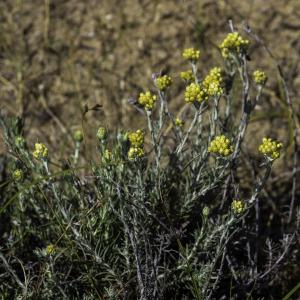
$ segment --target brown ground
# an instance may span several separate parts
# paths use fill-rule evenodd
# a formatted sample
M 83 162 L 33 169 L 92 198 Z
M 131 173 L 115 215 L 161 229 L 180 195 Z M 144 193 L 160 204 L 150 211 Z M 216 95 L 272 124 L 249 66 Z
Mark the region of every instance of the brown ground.
M 22 114 L 26 120 L 25 134 L 31 142 L 38 139 L 47 143 L 59 156 L 66 146 L 65 140 L 73 143 L 68 133 L 81 126 L 81 113 L 86 102 L 90 107 L 97 103 L 103 105 L 103 111 L 87 114 L 85 129 L 87 136 L 93 136 L 99 125 L 106 125 L 110 128 L 123 127 L 130 129 L 145 125 L 144 120 L 127 102 L 130 97 L 135 97 L 143 89 L 151 87 L 151 73 L 165 69 L 174 77 L 178 87 L 173 89 L 171 105 L 175 112 L 183 106 L 182 87 L 178 78 L 179 71 L 187 69 L 187 65 L 181 58 L 181 50 L 187 46 L 199 47 L 203 53 L 200 65 L 204 72 L 209 68 L 222 62 L 217 46 L 229 30 L 228 19 L 232 18 L 237 26 L 246 21 L 266 42 L 283 67 L 294 102 L 298 102 L 300 90 L 299 62 L 300 44 L 300 0 L 241 1 L 237 0 L 203 1 L 111 0 L 39 0 L 1 0 L 0 6 L 0 106 L 3 112 L 12 115 Z M 258 107 L 257 117 L 261 118 L 258 126 L 253 124 L 252 131 L 256 139 L 261 137 L 265 132 L 283 137 L 287 135 L 287 125 L 286 108 L 281 104 L 283 97 L 279 87 L 276 69 L 268 56 L 253 42 L 252 68 L 259 67 L 265 70 L 270 78 L 264 104 Z M 270 115 L 271 110 L 275 112 L 275 116 Z M 257 127 L 264 129 L 257 133 Z

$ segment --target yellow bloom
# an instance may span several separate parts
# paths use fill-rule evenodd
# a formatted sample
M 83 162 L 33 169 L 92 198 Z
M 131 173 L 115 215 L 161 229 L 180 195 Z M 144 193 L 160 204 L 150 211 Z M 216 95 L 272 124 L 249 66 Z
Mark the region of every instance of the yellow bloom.
M 172 83 L 172 81 L 171 77 L 167 75 L 165 75 L 158 77 L 156 80 L 156 85 L 159 90 L 163 91 L 167 89 Z
M 138 98 L 138 103 L 142 105 L 145 109 L 150 110 L 151 110 L 155 107 L 154 106 L 157 99 L 157 96 L 150 93 L 150 91 L 146 91 L 145 93 L 140 93 L 139 100 Z
M 191 84 L 187 86 L 185 92 L 184 97 L 186 102 L 188 103 L 192 103 L 196 101 L 201 102 L 208 99 L 208 96 L 205 90 L 200 85 L 195 83 L 191 83 Z
M 180 118 L 176 118 L 175 121 L 174 120 L 176 126 L 178 127 L 182 127 L 184 123 Z
M 238 54 L 241 53 L 242 51 L 246 51 L 250 43 L 249 40 L 245 39 L 244 40 L 238 32 L 232 32 L 234 33 L 229 33 L 220 45 L 219 47 L 220 47 L 222 54 L 222 55 L 224 58 L 228 58 L 231 52 L 232 53 Z
M 260 153 L 261 153 L 268 157 L 269 159 L 274 160 L 280 157 L 280 151 L 283 145 L 281 144 L 283 143 L 278 143 L 277 141 L 273 140 L 270 138 L 263 138 L 262 143 L 259 147 L 258 149 Z
M 144 140 L 144 133 L 140 129 L 135 132 L 132 132 L 128 134 L 128 138 L 132 147 L 134 147 L 139 148 L 143 146 Z
M 12 174 L 12 176 L 14 180 L 20 182 L 18 181 L 22 181 L 24 175 L 22 170 L 20 169 L 16 169 Z
M 110 162 L 112 159 L 112 152 L 110 150 L 107 149 L 104 151 L 103 158 L 105 162 Z
M 221 69 L 218 67 L 214 67 L 216 68 L 211 69 L 209 73 L 205 78 L 203 81 L 203 86 L 209 96 L 221 96 L 221 95 L 223 92 L 223 90 L 221 86 L 223 81 L 221 74 Z
M 55 250 L 55 246 L 53 244 L 49 244 L 46 248 L 46 252 L 48 256 L 49 255 L 54 254 Z
M 182 54 L 183 58 L 187 59 L 185 60 L 195 61 L 199 59 L 200 55 L 200 50 L 199 50 L 192 48 L 187 48 L 186 50 L 185 48 Z
M 239 214 L 243 213 L 245 210 L 246 209 L 244 201 L 240 200 L 233 200 L 231 206 L 232 209 L 234 213 L 238 215 Z
M 144 133 L 141 131 L 143 130 L 137 130 L 136 132 L 132 132 L 128 134 L 128 138 L 130 142 L 130 148 L 128 152 L 128 156 L 129 160 L 135 160 L 138 158 L 142 157 L 144 154 L 143 143 L 144 145 Z
M 260 85 L 264 85 L 265 84 L 267 80 L 267 76 L 266 75 L 263 71 L 259 70 L 257 70 L 253 72 L 253 80 L 254 80 L 256 84 Z
M 46 159 L 48 156 L 48 148 L 42 143 L 36 143 L 35 146 L 35 150 L 33 152 L 33 156 L 38 159 Z
M 98 141 L 102 141 L 105 140 L 107 136 L 107 132 L 105 127 L 99 127 L 97 131 L 96 137 L 100 140 Z
M 137 159 L 138 158 L 142 157 L 144 154 L 144 149 L 141 147 L 130 147 L 129 151 L 128 152 L 128 156 L 129 160 L 133 160 L 132 161 Z
M 188 71 L 184 71 L 180 73 L 180 77 L 184 80 L 188 82 L 194 81 L 195 78 L 193 73 L 192 70 L 186 70 Z
M 219 135 L 221 136 L 216 136 L 211 142 L 209 147 L 208 148 L 208 152 L 217 154 L 223 156 L 227 156 L 233 153 L 233 147 L 231 144 L 230 140 L 223 135 Z

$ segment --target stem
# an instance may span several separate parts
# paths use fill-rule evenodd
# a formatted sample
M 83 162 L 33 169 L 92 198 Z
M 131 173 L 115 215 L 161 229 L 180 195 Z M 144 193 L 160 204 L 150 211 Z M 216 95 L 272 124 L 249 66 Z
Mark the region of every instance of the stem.
M 159 166 L 160 154 L 161 150 L 157 142 L 156 134 L 155 134 L 151 118 L 152 114 L 151 111 L 147 110 L 146 112 L 147 116 L 148 126 L 152 139 L 152 143 L 154 148 L 156 164 L 157 168 L 158 171 Z
M 265 184 L 267 180 L 270 175 L 272 166 L 272 162 L 268 162 L 267 165 L 265 173 L 263 177 L 257 185 L 253 194 L 249 202 L 250 204 L 254 203 L 256 199 L 260 193 Z
M 194 118 L 183 140 L 178 146 L 175 152 L 178 155 L 182 150 L 190 134 L 193 129 L 194 128 L 199 116 L 202 114 L 203 110 L 204 102 L 202 102 L 199 108 L 200 109 L 197 109 L 195 113 Z
M 76 165 L 78 161 L 80 148 L 80 142 L 76 141 L 75 149 L 74 158 L 74 164 Z

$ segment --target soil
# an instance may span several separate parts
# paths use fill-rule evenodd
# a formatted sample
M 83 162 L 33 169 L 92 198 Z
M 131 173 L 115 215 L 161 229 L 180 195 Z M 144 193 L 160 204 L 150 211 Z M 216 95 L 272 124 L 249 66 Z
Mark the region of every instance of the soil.
M 300 43 L 300 4 L 299 0 L 241 1 L 237 0 L 203 1 L 111 0 L 89 0 L 85 1 L 71 0 L 47 0 L 41 1 L 1 0 L 0 6 L 0 106 L 3 113 L 9 115 L 21 115 L 25 121 L 24 132 L 30 143 L 39 140 L 48 144 L 52 152 L 59 156 L 68 154 L 69 145 L 73 146 L 71 134 L 74 129 L 81 128 L 82 112 L 85 106 L 92 107 L 96 104 L 102 104 L 102 110 L 89 112 L 84 119 L 84 129 L 87 145 L 93 145 L 88 141 L 93 139 L 98 126 L 106 126 L 113 130 L 117 128 L 133 129 L 146 126 L 144 117 L 128 103 L 128 99 L 135 98 L 143 90 L 153 86 L 151 75 L 155 72 L 168 72 L 174 79 L 175 83 L 171 95 L 170 104 L 175 114 L 183 105 L 183 86 L 179 78 L 179 72 L 188 68 L 181 56 L 182 49 L 189 46 L 201 48 L 200 70 L 204 73 L 210 68 L 223 63 L 217 46 L 229 31 L 228 20 L 232 19 L 234 24 L 243 33 L 243 26 L 247 24 L 264 40 L 282 66 L 294 103 L 298 99 L 300 88 L 299 63 Z M 252 132 L 258 140 L 266 133 L 284 138 L 285 143 L 289 143 L 287 131 L 288 127 L 286 108 L 282 103 L 283 97 L 274 63 L 262 48 L 253 39 L 250 51 L 251 69 L 262 68 L 269 76 L 264 102 L 258 106 L 256 120 L 252 126 Z M 269 111 L 274 111 L 272 117 Z

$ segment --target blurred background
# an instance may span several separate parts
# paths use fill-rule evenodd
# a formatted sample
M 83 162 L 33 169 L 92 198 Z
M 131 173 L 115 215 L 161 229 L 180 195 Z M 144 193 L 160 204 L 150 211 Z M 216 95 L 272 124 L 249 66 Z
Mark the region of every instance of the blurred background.
M 200 72 L 206 73 L 209 68 L 223 64 L 218 45 L 229 31 L 228 20 L 232 19 L 236 27 L 241 28 L 243 24 L 248 24 L 266 43 L 282 68 L 299 118 L 299 102 L 300 4 L 300 0 L 250 0 L 246 1 L 234 0 L 209 1 L 205 0 L 173 1 L 139 0 L 0 0 L 0 106 L 3 114 L 23 116 L 25 123 L 24 133 L 29 142 L 42 141 L 48 145 L 52 152 L 60 156 L 68 153 L 68 146 L 73 147 L 72 131 L 82 127 L 82 112 L 85 106 L 92 107 L 98 103 L 104 107 L 99 111 L 93 111 L 86 114 L 84 124 L 86 140 L 93 139 L 98 126 L 106 126 L 112 130 L 118 128 L 135 129 L 139 126 L 146 127 L 145 118 L 128 103 L 128 99 L 137 97 L 140 92 L 153 86 L 151 75 L 155 72 L 165 71 L 173 77 L 174 82 L 170 99 L 170 106 L 175 114 L 184 105 L 183 94 L 184 86 L 179 77 L 180 72 L 186 70 L 189 66 L 181 57 L 182 49 L 191 46 L 201 48 L 202 54 L 199 64 Z M 252 119 L 249 133 L 255 134 L 254 144 L 265 134 L 283 139 L 288 148 L 290 144 L 291 130 L 290 121 L 282 87 L 277 72 L 276 66 L 260 45 L 253 41 L 250 50 L 251 64 L 250 69 L 261 68 L 266 72 L 269 78 L 263 99 Z M 253 143 L 253 136 L 249 141 Z

